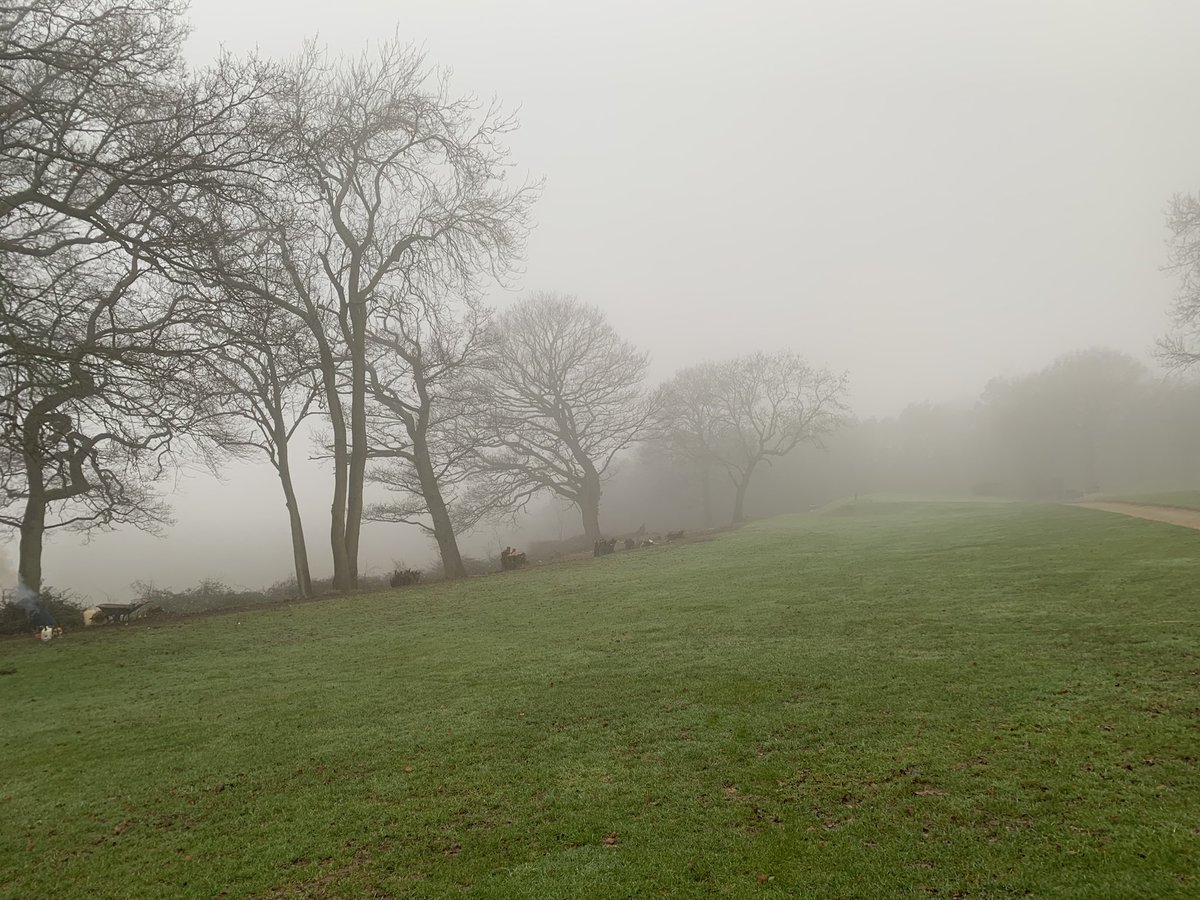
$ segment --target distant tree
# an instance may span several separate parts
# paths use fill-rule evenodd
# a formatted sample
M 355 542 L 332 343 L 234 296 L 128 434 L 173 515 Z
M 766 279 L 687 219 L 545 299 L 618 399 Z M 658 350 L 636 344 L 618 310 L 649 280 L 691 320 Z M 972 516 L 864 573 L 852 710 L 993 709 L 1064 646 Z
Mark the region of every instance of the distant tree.
M 717 401 L 720 390 L 717 380 L 723 375 L 719 366 L 702 365 L 680 371 L 671 381 L 658 389 L 655 404 L 654 437 L 657 444 L 672 458 L 685 465 L 693 466 L 698 478 L 705 526 L 711 528 L 713 523 L 711 473 L 720 463 L 719 444 L 725 429 Z
M 658 432 L 674 450 L 699 462 L 714 464 L 725 470 L 735 489 L 732 523 L 743 522 L 746 493 L 758 466 L 788 454 L 802 443 L 817 443 L 843 419 L 847 377 L 812 368 L 793 352 L 757 353 L 718 363 L 710 363 L 681 371 L 659 392 Z
M 614 331 L 599 309 L 562 294 L 539 293 L 507 310 L 497 321 L 487 375 L 476 383 L 484 418 L 480 459 L 490 483 L 508 508 L 522 508 L 533 496 L 549 492 L 574 504 L 581 513 L 585 533 L 592 542 L 602 537 L 599 516 L 603 483 L 619 454 L 644 436 L 653 409 L 644 384 L 649 357 Z
M 1012 472 L 1025 495 L 1056 498 L 1068 491 L 1095 491 L 1102 485 L 1105 470 L 1116 469 L 1115 459 L 1138 430 L 1137 422 L 1143 422 L 1142 407 L 1150 399 L 1146 391 L 1147 368 L 1138 361 L 1113 349 L 1098 348 L 1065 355 L 1040 371 L 1016 378 L 995 379 L 986 386 L 980 404 L 1003 475 Z

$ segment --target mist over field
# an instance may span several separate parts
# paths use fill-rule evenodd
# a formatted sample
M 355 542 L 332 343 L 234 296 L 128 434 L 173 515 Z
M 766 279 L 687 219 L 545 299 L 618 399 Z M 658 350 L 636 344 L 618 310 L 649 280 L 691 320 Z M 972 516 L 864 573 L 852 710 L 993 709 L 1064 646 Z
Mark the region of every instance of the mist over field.
M 509 185 L 543 182 L 520 254 L 501 281 L 480 282 L 481 302 L 502 312 L 537 291 L 561 291 L 601 310 L 614 331 L 647 355 L 646 386 L 660 386 L 682 368 L 756 352 L 793 351 L 818 368 L 847 375 L 845 425 L 757 473 L 745 499 L 748 517 L 803 510 L 857 492 L 999 493 L 1012 498 L 1189 487 L 1196 477 L 1192 389 L 1165 376 L 1154 344 L 1172 328 L 1167 314 L 1179 283 L 1167 267 L 1171 197 L 1196 187 L 1200 124 L 1187 114 L 1200 68 L 1194 49 L 1200 10 L 1194 3 L 751 3 L 615 3 L 587 11 L 553 2 L 448 2 L 408 8 L 356 0 L 331 6 L 194 0 L 186 61 L 204 67 L 221 52 L 293 60 L 309 39 L 332 55 L 371 53 L 388 36 L 421 48 L 429 65 L 447 68 L 451 94 L 493 98 L 520 123 L 505 135 Z M 175 522 L 155 537 L 130 528 L 47 538 L 46 583 L 98 599 L 125 599 L 134 580 L 180 589 L 207 578 L 253 588 L 291 577 L 287 512 L 273 470 L 261 459 L 218 460 L 219 478 L 192 461 L 159 482 Z M 600 527 L 611 534 L 725 525 L 736 489 L 723 474 L 712 481 L 707 513 L 691 468 L 635 441 L 605 475 Z M 314 576 L 329 576 L 330 465 L 319 417 L 301 427 L 291 460 Z M 571 502 L 539 494 L 514 521 L 486 521 L 462 536 L 463 554 L 493 560 L 502 547 L 583 534 Z M 1070 354 L 1101 348 L 1117 353 L 1061 391 L 1065 408 L 1092 403 L 1084 438 L 1054 409 L 1002 410 L 1023 403 L 1016 385 Z M 367 521 L 362 525 L 360 570 L 366 575 L 437 562 L 437 546 L 417 526 Z M 0 550 L 4 583 L 14 582 L 17 541 L 11 528 Z M 1100 397 L 1114 380 L 1143 398 Z M 367 484 L 367 502 L 388 499 L 380 485 Z M 1012 397 L 990 383 L 1008 378 Z
M 1200 761 L 1198 753 L 1200 458 L 1200 16 L 1196 0 L 824 0 L 392 3 L 189 0 L 28 0 L 0 5 L 0 723 L 0 896 L 25 897 L 775 897 L 1200 897 Z

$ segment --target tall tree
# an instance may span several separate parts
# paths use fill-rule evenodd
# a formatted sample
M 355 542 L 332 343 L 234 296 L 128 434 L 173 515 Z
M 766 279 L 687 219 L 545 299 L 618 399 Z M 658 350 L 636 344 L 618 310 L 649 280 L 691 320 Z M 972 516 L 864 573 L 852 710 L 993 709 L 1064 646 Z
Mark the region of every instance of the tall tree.
M 51 529 L 88 530 L 126 524 L 152 530 L 169 520 L 165 508 L 148 486 L 160 477 L 182 441 L 216 430 L 221 423 L 201 403 L 210 387 L 197 373 L 198 335 L 211 326 L 207 305 L 173 292 L 117 249 L 99 256 L 90 255 L 78 270 L 57 271 L 31 294 L 28 264 L 19 291 L 5 279 L 0 301 L 6 328 L 0 332 L 0 454 L 0 523 L 19 529 L 19 574 L 25 590 L 35 594 L 41 589 L 44 536 Z
M 473 99 L 453 97 L 445 75 L 429 67 L 420 53 L 389 40 L 372 55 L 331 60 L 311 47 L 292 67 L 287 88 L 277 95 L 276 113 L 288 161 L 275 178 L 288 189 L 259 224 L 260 232 L 281 261 L 289 281 L 284 291 L 261 290 L 261 295 L 296 313 L 312 331 L 320 357 L 326 407 L 331 420 L 334 485 L 330 532 L 336 587 L 346 589 L 355 586 L 366 467 L 369 456 L 368 367 L 372 316 L 389 314 L 408 297 L 470 290 L 476 278 L 504 276 L 522 249 L 527 211 L 538 190 L 534 186 L 511 188 L 504 179 L 509 157 L 503 141 L 516 122 L 493 107 L 481 109 Z M 254 286 L 226 258 L 220 267 L 224 283 L 240 289 Z
M 187 29 L 180 0 L 30 0 L 0 8 L 0 200 L 0 252 L 45 258 L 82 245 L 112 244 L 137 253 L 143 262 L 178 262 L 188 245 L 208 237 L 194 230 L 199 204 L 224 195 L 233 178 L 272 154 L 270 134 L 262 128 L 261 104 L 274 83 L 271 68 L 253 59 L 239 62 L 225 56 L 211 67 L 189 71 L 180 54 Z
M 619 454 L 641 438 L 651 417 L 652 404 L 643 385 L 649 357 L 615 332 L 599 309 L 562 294 L 539 293 L 507 310 L 499 319 L 491 348 L 491 364 L 477 386 L 486 414 L 485 444 L 479 456 L 488 476 L 511 508 L 520 508 L 538 493 L 549 492 L 574 504 L 581 513 L 585 535 L 593 541 L 603 537 L 599 519 L 603 483 Z
M 164 520 L 164 510 L 145 485 L 154 480 L 188 431 L 206 429 L 213 421 L 196 399 L 207 389 L 191 365 L 212 322 L 190 275 L 179 265 L 201 238 L 191 225 L 204 198 L 220 193 L 229 177 L 260 157 L 263 144 L 252 139 L 254 113 L 267 80 L 265 67 L 228 61 L 193 73 L 183 66 L 180 50 L 186 30 L 175 0 L 32 0 L 0 9 L 0 301 L 0 434 L 5 522 L 21 531 L 20 574 L 28 591 L 40 588 L 43 535 L 50 527 L 103 527 L 125 522 L 152 527 Z
M 735 524 L 744 521 L 746 494 L 757 467 L 790 453 L 802 443 L 817 443 L 843 419 L 847 376 L 813 368 L 793 352 L 763 353 L 759 352 L 719 363 L 710 363 L 682 371 L 660 392 L 659 430 L 677 450 L 701 462 L 707 460 L 725 470 L 734 487 L 735 497 L 731 520 Z

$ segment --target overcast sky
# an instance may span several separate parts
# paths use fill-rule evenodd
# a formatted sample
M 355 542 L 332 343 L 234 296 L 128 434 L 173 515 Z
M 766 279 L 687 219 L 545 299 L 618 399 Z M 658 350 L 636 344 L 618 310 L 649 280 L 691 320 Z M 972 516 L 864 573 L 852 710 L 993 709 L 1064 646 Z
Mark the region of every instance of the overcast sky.
M 619 328 L 651 350 L 661 377 L 683 364 L 748 349 L 786 346 L 852 375 L 856 410 L 891 414 L 910 401 L 974 394 L 990 375 L 1039 366 L 1064 349 L 1105 343 L 1142 355 L 1161 331 L 1172 285 L 1163 274 L 1163 207 L 1173 192 L 1192 189 L 1200 179 L 1200 117 L 1193 116 L 1200 79 L 1200 4 L 1192 0 L 861 2 L 543 2 L 315 3 L 195 1 L 193 58 L 208 59 L 218 48 L 288 55 L 310 34 L 335 51 L 358 51 L 395 29 L 454 71 L 456 87 L 520 108 L 521 129 L 511 142 L 518 172 L 547 178 L 520 288 L 566 290 L 604 307 Z
M 220 49 L 286 56 L 313 34 L 332 50 L 356 52 L 392 32 L 427 48 L 429 60 L 453 69 L 455 88 L 520 108 L 521 130 L 510 139 L 516 177 L 546 178 L 523 274 L 497 306 L 535 288 L 570 292 L 605 309 L 618 329 L 652 352 L 656 379 L 683 365 L 744 351 L 788 347 L 851 376 L 853 409 L 861 415 L 892 414 L 911 401 L 973 398 L 989 377 L 1040 367 L 1067 350 L 1105 344 L 1144 357 L 1164 327 L 1174 283 L 1160 270 L 1165 258 L 1163 210 L 1172 193 L 1200 188 L 1200 118 L 1194 114 L 1200 77 L 1200 4 L 1192 0 L 943 0 L 728 3 L 650 0 L 582 4 L 555 0 L 294 3 L 281 0 L 192 0 L 190 58 L 200 65 Z M 235 473 L 225 486 L 195 481 L 176 505 L 181 523 L 167 543 L 104 537 L 85 553 L 48 552 L 78 582 L 89 558 L 125 553 L 144 570 L 148 551 L 170 559 L 179 584 L 221 570 L 211 559 L 231 560 L 231 579 L 258 582 L 289 571 L 284 522 L 269 471 Z M 270 576 L 253 578 L 243 530 L 271 525 L 284 547 Z M 199 500 L 247 497 L 224 535 L 213 535 L 214 511 Z M 320 557 L 324 476 L 311 487 L 310 542 Z M 174 560 L 183 543 L 202 559 L 184 573 Z M 386 565 L 388 537 L 367 554 Z

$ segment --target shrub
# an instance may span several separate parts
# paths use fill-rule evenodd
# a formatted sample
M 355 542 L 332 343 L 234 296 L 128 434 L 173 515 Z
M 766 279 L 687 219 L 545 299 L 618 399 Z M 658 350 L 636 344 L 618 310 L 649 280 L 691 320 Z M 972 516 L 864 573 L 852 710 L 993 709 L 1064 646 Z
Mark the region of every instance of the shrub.
M 421 571 L 409 568 L 397 568 L 392 574 L 389 583 L 392 588 L 404 587 L 418 584 L 421 579 Z
M 40 592 L 39 601 L 50 613 L 63 629 L 78 628 L 83 627 L 83 608 L 75 597 L 68 591 L 59 591 L 47 586 Z M 0 635 L 29 634 L 30 630 L 27 611 L 13 600 L 7 599 L 0 603 Z

